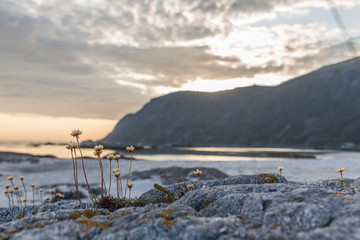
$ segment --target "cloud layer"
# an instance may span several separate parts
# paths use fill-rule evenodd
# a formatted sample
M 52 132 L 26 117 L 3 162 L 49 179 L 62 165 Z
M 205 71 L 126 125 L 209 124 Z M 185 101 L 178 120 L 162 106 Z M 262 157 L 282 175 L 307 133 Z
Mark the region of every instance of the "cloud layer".
M 148 1 L 144 0 L 107 1 L 103 0 L 87 1 L 83 0 L 63 1 L 28 0 L 10 1 L 0 1 L 0 101 L 7 103 L 0 105 L 0 112 L 11 113 L 34 113 L 52 116 L 72 116 L 88 118 L 102 118 L 117 119 L 126 113 L 135 111 L 150 98 L 156 95 L 156 88 L 161 87 L 179 89 L 185 84 L 199 79 L 217 81 L 231 79 L 252 79 L 257 76 L 272 75 L 289 78 L 327 64 L 351 57 L 343 43 L 340 30 L 334 25 L 330 15 L 328 21 L 300 21 L 295 24 L 287 24 L 288 19 L 312 17 L 315 11 L 327 11 L 328 5 L 324 2 L 285 0 L 223 0 L 219 1 L 197 0 Z M 358 0 L 344 0 L 337 3 L 344 12 L 360 7 Z M 355 36 L 360 35 L 356 28 L 349 28 L 350 35 Z

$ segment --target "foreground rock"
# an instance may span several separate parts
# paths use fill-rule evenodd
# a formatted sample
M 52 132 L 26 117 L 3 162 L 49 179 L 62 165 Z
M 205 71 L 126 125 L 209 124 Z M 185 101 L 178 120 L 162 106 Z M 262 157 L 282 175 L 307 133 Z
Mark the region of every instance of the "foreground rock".
M 287 183 L 285 178 L 276 175 L 280 183 L 263 184 L 255 176 L 241 176 L 219 180 L 217 186 L 215 181 L 201 182 L 208 187 L 187 192 L 181 199 L 170 204 L 149 204 L 144 207 L 122 209 L 112 212 L 98 208 L 92 204 L 81 204 L 73 201 L 56 203 L 49 205 L 26 207 L 16 207 L 0 210 L 0 227 L 1 237 L 6 239 L 156 239 L 288 239 L 360 239 L 360 195 L 358 191 L 360 184 L 360 179 L 338 179 L 322 181 L 307 185 L 301 185 L 293 183 Z M 237 184 L 241 180 L 248 183 Z

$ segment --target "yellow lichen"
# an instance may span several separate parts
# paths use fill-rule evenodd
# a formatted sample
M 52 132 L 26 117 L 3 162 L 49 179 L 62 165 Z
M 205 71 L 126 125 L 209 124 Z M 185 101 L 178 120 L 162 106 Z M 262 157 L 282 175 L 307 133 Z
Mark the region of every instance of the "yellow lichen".
M 333 198 L 339 198 L 347 200 L 354 200 L 354 198 L 343 196 L 340 192 L 336 192 L 333 196 Z
M 19 214 L 16 218 L 16 219 L 20 219 L 24 218 L 26 214 L 25 210 L 23 210 L 22 213 Z
M 270 229 L 273 230 L 278 229 L 276 228 L 283 226 L 280 224 L 276 223 L 272 225 Z
M 211 201 L 209 198 L 204 204 L 202 208 L 202 210 L 205 210 L 207 208 Z
M 178 221 L 176 220 L 169 220 L 165 219 L 164 221 L 164 225 L 171 229 L 174 225 L 176 225 Z
M 85 226 L 84 231 L 84 232 L 88 232 L 91 228 L 96 227 L 102 228 L 102 229 L 106 230 L 111 228 L 111 226 L 101 223 L 98 222 L 93 220 L 87 219 L 83 219 L 79 221 L 78 220 L 77 224 L 83 225 Z
M 130 214 L 131 212 L 128 208 L 126 211 L 122 212 L 122 213 L 115 216 L 115 218 L 118 218 L 126 216 Z
M 153 213 L 150 211 L 143 214 L 146 216 L 149 216 Z
M 38 212 L 36 211 L 31 214 L 33 215 L 37 215 Z
M 83 216 L 85 216 L 87 218 L 91 218 L 98 215 L 98 211 L 96 210 L 92 211 L 87 209 L 86 208 L 83 214 Z
M 68 218 L 73 220 L 76 219 L 80 218 L 82 215 L 82 213 L 80 211 L 77 211 L 69 213 L 69 217 Z
M 279 183 L 279 179 L 276 175 L 272 174 L 265 173 L 261 173 L 261 174 L 256 175 L 261 178 L 262 178 L 262 182 L 265 183 Z
M 168 211 L 165 210 L 159 213 L 158 215 L 163 218 L 164 218 L 164 225 L 171 229 L 178 221 L 176 220 L 172 220 L 173 216 L 173 214 L 174 210 L 170 208 Z
M 27 227 L 27 229 L 32 230 L 30 229 L 41 228 L 45 227 L 45 225 L 39 222 L 38 221 L 35 225 Z

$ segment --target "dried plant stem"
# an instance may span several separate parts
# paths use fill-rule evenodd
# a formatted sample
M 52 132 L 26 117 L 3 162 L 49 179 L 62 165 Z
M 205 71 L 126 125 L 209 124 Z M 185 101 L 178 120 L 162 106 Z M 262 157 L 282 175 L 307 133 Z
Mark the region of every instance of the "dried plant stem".
M 129 188 L 129 203 L 131 199 L 131 188 Z
M 121 197 L 123 197 L 123 191 L 122 186 L 121 177 L 120 175 L 118 179 L 120 182 L 120 187 Z M 119 175 L 120 173 L 119 161 L 117 158 L 117 166 L 119 170 Z
M 132 163 L 132 151 L 130 154 L 130 162 L 129 171 L 127 176 L 127 180 L 125 190 L 125 196 L 126 198 L 126 194 L 128 186 L 128 182 L 130 175 Z M 129 190 L 130 192 L 130 189 Z
M 15 206 L 13 195 L 13 193 L 11 193 L 11 195 L 12 205 Z
M 27 199 L 27 191 L 23 180 L 21 180 L 22 184 L 24 188 L 25 195 L 25 199 Z M 25 204 L 26 206 L 26 201 Z
M 120 198 L 119 191 L 119 177 L 116 178 L 117 188 L 117 197 Z
M 343 178 L 343 174 L 344 173 L 340 172 L 341 176 L 341 178 Z
M 93 199 L 94 198 L 95 198 L 92 192 L 91 191 L 87 178 L 86 172 L 85 169 L 84 160 L 80 146 L 80 144 L 77 136 L 76 138 L 78 145 L 78 147 L 82 161 L 82 166 L 85 179 L 89 193 Z M 76 148 L 75 150 L 75 160 L 76 158 Z
M 18 190 L 15 190 L 15 191 L 17 198 L 18 205 L 21 205 L 21 199 L 20 194 Z
M 40 196 L 41 204 L 43 204 L 42 197 L 42 192 L 40 192 Z
M 36 188 L 32 187 L 33 195 L 33 204 L 35 204 L 35 189 Z
M 6 194 L 7 197 L 9 201 L 9 209 L 11 206 L 11 202 L 9 194 Z
M 105 183 L 103 171 L 103 167 L 100 155 L 97 155 L 97 157 L 99 165 L 101 172 L 101 196 L 105 195 L 104 194 L 104 188 L 106 192 L 106 185 Z
M 112 175 L 111 162 L 112 161 L 110 158 L 109 162 L 110 160 L 110 175 L 109 186 L 109 190 L 108 194 L 110 197 L 111 185 L 111 179 Z
M 197 176 L 198 180 L 198 189 L 200 189 L 199 179 L 199 175 Z
M 81 201 L 79 193 L 78 183 L 77 166 L 77 161 L 76 157 L 74 160 L 73 150 L 74 151 L 76 150 L 71 149 L 71 154 L 73 165 L 74 178 L 76 190 L 77 198 L 80 203 Z

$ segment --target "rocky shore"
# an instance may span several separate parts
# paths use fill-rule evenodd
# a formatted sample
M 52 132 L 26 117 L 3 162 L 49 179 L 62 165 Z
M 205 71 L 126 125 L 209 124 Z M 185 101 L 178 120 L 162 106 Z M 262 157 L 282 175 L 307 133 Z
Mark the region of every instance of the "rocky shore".
M 79 203 L 75 201 L 65 201 L 42 205 L 24 207 L 0 208 L 0 235 L 2 239 L 155 239 L 289 239 L 360 239 L 360 179 L 337 179 L 318 181 L 307 185 L 288 182 L 283 176 L 275 174 L 260 174 L 247 176 L 238 176 L 215 180 L 201 181 L 199 190 L 196 181 L 180 183 L 181 187 L 193 182 L 195 189 L 187 192 L 178 200 L 170 204 L 163 203 L 151 204 L 154 199 L 167 196 L 160 191 L 153 189 L 141 195 L 148 203 L 145 207 L 130 207 L 110 212 L 91 203 Z M 173 184 L 164 187 L 173 194 L 179 185 Z

